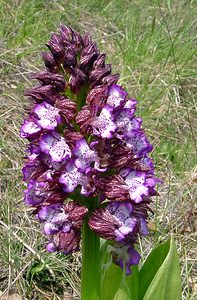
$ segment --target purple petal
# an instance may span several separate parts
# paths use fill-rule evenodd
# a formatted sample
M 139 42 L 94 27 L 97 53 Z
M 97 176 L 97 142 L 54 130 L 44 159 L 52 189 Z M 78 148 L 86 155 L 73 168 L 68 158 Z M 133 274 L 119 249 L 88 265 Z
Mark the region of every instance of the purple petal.
M 135 113 L 137 102 L 138 104 L 137 100 L 132 99 L 128 99 L 124 106 L 125 109 L 129 109 L 132 110 L 132 114 L 134 114 L 134 111 Z
M 111 112 L 111 108 L 107 106 L 105 106 L 101 111 L 100 115 L 97 118 L 96 116 L 92 124 L 93 130 L 93 134 L 97 136 L 101 136 L 103 138 L 111 138 L 116 129 L 116 126 L 113 119 L 114 119 Z
M 146 220 L 144 218 L 140 218 L 140 234 L 143 235 L 148 235 L 148 228 Z
M 55 234 L 55 233 L 59 232 L 59 226 L 52 223 L 47 223 L 49 222 L 45 223 L 44 228 L 44 233 L 47 235 Z
M 73 164 L 72 163 L 68 163 L 66 167 L 66 172 L 65 172 L 60 176 L 59 181 L 62 185 L 63 183 L 63 188 L 65 192 L 73 192 L 75 188 L 79 185 L 80 182 L 82 177 L 84 177 L 84 175 L 78 171 L 77 167 Z
M 114 84 L 110 87 L 109 91 L 109 95 L 107 99 L 107 103 L 110 107 L 115 108 L 122 106 L 123 106 L 126 101 L 127 92 L 123 90 L 121 86 Z
M 126 137 L 125 140 L 127 146 L 132 149 L 134 154 L 138 157 L 143 156 L 141 155 L 145 155 L 148 153 L 152 151 L 152 145 L 148 142 L 147 138 L 143 132 L 141 131 L 142 132 L 137 132 L 134 136 L 130 137 Z
M 44 134 L 41 138 L 39 145 L 42 151 L 45 153 L 50 155 L 53 162 L 60 162 L 63 160 L 71 157 L 71 151 L 68 145 L 65 141 L 63 137 L 61 137 L 58 133 L 54 132 L 50 133 L 52 134 Z
M 140 118 L 133 117 L 133 116 L 128 109 L 125 109 L 121 111 L 116 118 L 116 123 L 118 134 L 123 134 L 124 136 L 131 137 L 139 130 L 142 123 L 142 119 Z
M 121 227 L 119 227 L 116 231 L 115 229 L 115 233 L 117 237 L 116 241 L 121 241 L 125 239 L 126 235 L 128 235 L 128 234 L 133 232 L 137 224 L 137 219 L 133 217 L 131 219 L 131 217 L 122 222 L 123 223 Z
M 117 238 L 116 240 L 119 241 L 124 240 L 126 235 L 127 235 L 132 232 L 136 226 L 137 222 L 137 219 L 133 217 L 131 217 L 131 212 L 132 214 L 133 209 L 131 204 L 127 202 L 121 202 L 119 203 L 111 203 L 107 208 L 111 213 L 112 211 L 113 216 L 116 220 L 118 222 L 119 226 L 115 231 Z
M 86 168 L 90 166 L 90 164 L 96 160 L 98 160 L 98 157 L 95 151 L 91 150 L 87 143 L 85 139 L 79 139 L 81 140 L 77 141 L 76 147 L 73 150 L 73 152 L 77 158 L 75 160 L 75 164 L 79 170 L 83 172 Z
M 135 265 L 139 264 L 140 258 L 141 258 L 139 254 L 134 248 L 130 247 L 128 252 L 130 257 L 130 259 L 129 264 L 131 265 Z
M 37 116 L 36 120 L 35 118 L 36 123 L 44 129 L 50 130 L 54 130 L 57 126 L 57 125 L 61 123 L 61 118 L 59 114 L 59 109 L 56 108 L 48 103 L 44 101 L 42 104 L 36 104 L 34 108 L 34 112 Z
M 63 190 L 66 192 L 73 192 L 75 188 L 79 185 L 81 186 L 81 194 L 86 195 L 87 195 L 93 192 L 93 190 L 89 188 L 88 180 L 87 176 L 83 175 L 74 164 L 75 163 L 69 162 L 66 167 L 66 172 L 65 172 L 60 176 L 59 181 L 62 185 L 63 183 Z
M 28 138 L 34 136 L 41 131 L 41 127 L 38 125 L 34 123 L 36 122 L 24 120 L 24 124 L 21 126 L 20 133 L 20 137 L 23 138 Z
M 123 270 L 125 266 L 126 274 L 129 275 L 131 274 L 131 269 L 130 269 L 132 265 L 136 265 L 139 264 L 140 259 L 140 255 L 139 254 L 132 246 L 128 245 L 122 245 L 118 244 L 113 246 L 109 246 L 108 245 L 109 249 L 108 251 L 112 254 L 114 262 L 121 267 L 122 271 Z
M 142 157 L 139 161 L 139 163 L 141 163 L 148 167 L 149 167 L 149 170 L 145 173 L 149 174 L 152 174 L 153 176 L 154 172 L 154 168 L 153 161 L 147 156 Z
M 57 247 L 56 246 L 53 242 L 49 242 L 46 247 L 47 251 L 49 252 L 53 252 L 57 251 Z
M 137 203 L 141 202 L 143 199 L 143 195 L 148 195 L 148 189 L 145 185 L 146 173 L 144 172 L 131 171 L 126 177 L 124 180 L 127 186 L 128 191 L 132 200 L 133 200 Z M 121 172 L 120 175 L 122 174 Z
M 28 189 L 24 191 L 25 196 L 24 200 L 27 204 L 32 205 L 37 205 L 43 202 L 46 198 L 47 194 L 45 190 L 46 184 L 45 182 L 37 182 L 33 180 L 30 180 L 28 184 Z
M 41 222 L 47 221 L 47 220 L 51 219 L 55 211 L 58 211 L 63 207 L 62 204 L 61 204 L 57 203 L 59 204 L 54 204 L 46 206 L 42 206 L 40 210 L 38 212 L 38 217 Z

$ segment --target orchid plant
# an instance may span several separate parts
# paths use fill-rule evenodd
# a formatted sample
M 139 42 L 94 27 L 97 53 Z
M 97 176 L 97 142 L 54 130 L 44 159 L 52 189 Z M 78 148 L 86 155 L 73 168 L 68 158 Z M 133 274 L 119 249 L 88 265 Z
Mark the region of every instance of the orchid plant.
M 150 205 L 152 197 L 157 195 L 156 186 L 159 181 L 154 174 L 154 166 L 149 154 L 153 149 L 142 127 L 142 118 L 135 116 L 137 101 L 129 97 L 127 92 L 117 83 L 119 78 L 119 74 L 111 74 L 111 65 L 105 63 L 106 54 L 101 54 L 88 34 L 82 36 L 70 27 L 61 25 L 58 34 L 53 33 L 47 45 L 50 51 L 42 53 L 43 58 L 46 69 L 31 76 L 39 81 L 39 85 L 26 92 L 33 102 L 21 128 L 20 136 L 28 140 L 26 152 L 26 161 L 22 170 L 24 179 L 27 183 L 27 188 L 24 192 L 24 202 L 34 208 L 35 217 L 43 224 L 43 232 L 48 238 L 46 249 L 50 252 L 60 252 L 67 255 L 79 250 L 82 236 L 81 300 L 142 299 L 167 299 L 180 300 L 180 286 L 179 279 L 171 282 L 170 288 L 166 290 L 168 277 L 165 282 L 166 286 L 162 291 L 163 276 L 167 273 L 165 268 L 163 273 L 161 267 L 165 264 L 175 264 L 175 276 L 172 271 L 170 275 L 179 278 L 178 259 L 173 239 L 153 250 L 143 266 L 138 270 L 140 255 L 136 249 L 139 237 L 148 235 L 147 219 L 151 210 Z M 173 296 L 167 297 L 165 291 L 171 291 Z M 176 289 L 177 297 L 173 294 Z

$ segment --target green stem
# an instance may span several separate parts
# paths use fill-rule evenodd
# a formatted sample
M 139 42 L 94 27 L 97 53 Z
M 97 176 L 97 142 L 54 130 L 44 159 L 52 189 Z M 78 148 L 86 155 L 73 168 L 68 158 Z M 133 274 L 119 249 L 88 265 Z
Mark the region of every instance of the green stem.
M 100 300 L 100 241 L 99 236 L 98 236 L 89 228 L 87 219 L 84 220 L 84 221 L 82 233 L 82 264 L 81 287 L 81 300 Z

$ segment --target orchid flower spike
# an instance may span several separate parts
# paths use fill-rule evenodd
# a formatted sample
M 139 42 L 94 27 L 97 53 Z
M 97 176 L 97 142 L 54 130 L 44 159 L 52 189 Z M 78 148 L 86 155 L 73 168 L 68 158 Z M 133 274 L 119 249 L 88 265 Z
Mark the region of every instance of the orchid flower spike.
M 32 103 L 28 114 L 25 119 L 20 132 L 21 138 L 27 138 L 27 153 L 23 170 L 24 179 L 27 183 L 27 188 L 24 192 L 24 200 L 26 204 L 35 208 L 35 214 L 37 218 L 43 225 L 43 232 L 48 237 L 49 241 L 46 247 L 49 252 L 59 251 L 67 255 L 79 249 L 81 229 L 84 218 L 88 218 L 88 223 L 91 230 L 104 239 L 111 241 L 111 252 L 114 262 L 129 274 L 131 266 L 139 263 L 140 257 L 134 246 L 139 236 L 148 235 L 147 221 L 149 208 L 152 196 L 158 195 L 155 188 L 159 180 L 154 176 L 154 168 L 153 163 L 149 155 L 153 148 L 149 142 L 142 126 L 142 119 L 135 115 L 137 101 L 129 97 L 127 92 L 118 84 L 119 74 L 111 74 L 111 65 L 105 63 L 105 54 L 100 53 L 96 45 L 87 34 L 82 36 L 70 27 L 61 25 L 58 34 L 53 33 L 47 45 L 49 51 L 42 54 L 45 66 L 45 70 L 32 75 L 32 78 L 38 80 L 39 85 L 26 92 Z M 92 204 L 97 196 L 99 205 L 93 208 Z

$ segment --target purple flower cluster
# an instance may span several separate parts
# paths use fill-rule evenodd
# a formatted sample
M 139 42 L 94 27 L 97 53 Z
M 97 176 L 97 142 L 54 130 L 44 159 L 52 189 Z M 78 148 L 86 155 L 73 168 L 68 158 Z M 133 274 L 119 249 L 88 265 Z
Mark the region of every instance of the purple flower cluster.
M 89 226 L 97 234 L 103 238 L 112 242 L 111 246 L 114 262 L 122 268 L 126 267 L 126 273 L 130 274 L 130 266 L 139 262 L 140 257 L 134 246 L 139 235 L 147 235 L 148 231 L 147 224 L 149 205 L 152 196 L 156 195 L 155 186 L 158 180 L 154 176 L 153 163 L 148 154 L 153 150 L 142 128 L 142 119 L 135 116 L 137 101 L 129 98 L 127 92 L 117 83 L 119 76 L 111 74 L 111 66 L 105 63 L 105 54 L 100 54 L 96 45 L 88 35 L 82 36 L 71 28 L 61 25 L 59 34 L 53 34 L 47 45 L 51 53 L 42 53 L 46 69 L 31 76 L 41 83 L 26 93 L 34 102 L 21 128 L 21 137 L 28 139 L 26 162 L 23 168 L 24 179 L 27 183 L 24 201 L 35 208 L 35 213 L 38 220 L 43 223 L 43 232 L 50 237 L 47 249 L 51 251 L 60 251 L 67 254 L 76 251 L 79 247 L 81 226 L 85 217 L 89 217 Z M 99 204 L 93 205 L 97 196 Z

